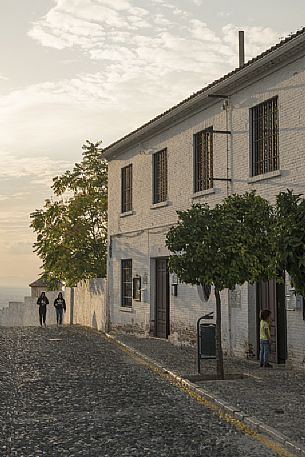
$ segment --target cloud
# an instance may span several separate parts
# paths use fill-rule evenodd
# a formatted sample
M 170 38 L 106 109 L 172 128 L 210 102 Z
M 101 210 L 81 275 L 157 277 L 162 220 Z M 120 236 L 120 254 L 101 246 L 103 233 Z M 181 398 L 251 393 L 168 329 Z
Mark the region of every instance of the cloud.
M 162 14 L 156 14 L 153 19 L 153 21 L 156 25 L 163 26 L 169 26 L 171 23 L 171 21 Z
M 16 213 L 12 211 L 8 211 L 0 215 L 0 246 L 1 258 L 5 255 L 31 255 L 33 252 L 33 244 L 35 241 L 35 235 L 30 225 L 29 215 L 25 213 L 21 212 L 20 215 L 16 217 Z
M 55 6 L 49 10 L 47 14 L 39 20 L 35 22 L 27 34 L 45 46 L 61 49 L 77 46 L 85 50 L 89 50 L 95 47 L 103 44 L 106 40 L 106 34 L 113 29 L 119 30 L 134 30 L 146 28 L 151 28 L 151 23 L 144 18 L 149 15 L 148 11 L 142 8 L 137 7 L 126 0 L 122 1 L 118 0 L 114 1 L 102 0 L 97 1 L 91 0 L 87 0 L 80 2 L 77 0 L 57 0 Z
M 198 19 L 195 7 L 205 2 L 198 0 L 192 0 L 193 5 L 185 10 L 168 0 L 152 0 L 145 2 L 138 0 L 52 0 L 50 10 L 31 25 L 28 34 L 36 43 L 56 50 L 62 61 L 70 62 L 78 58 L 80 70 L 74 77 L 45 81 L 22 87 L 0 96 L 0 227 L 2 243 L 0 247 L 0 257 L 6 245 L 16 253 L 26 253 L 34 237 L 29 228 L 29 214 L 35 207 L 42 208 L 45 199 L 51 195 L 50 185 L 53 177 L 63 172 L 81 159 L 81 146 L 86 138 L 95 141 L 102 139 L 105 146 L 237 66 L 238 60 L 238 27 L 230 23 L 219 30 L 214 30 L 209 23 Z M 246 27 L 246 54 L 249 59 L 276 42 L 283 32 L 261 27 Z M 13 243 L 18 244 L 18 248 L 14 250 Z
M 228 17 L 232 15 L 232 13 L 227 11 L 219 11 L 218 13 L 217 11 L 217 16 L 218 16 L 223 18 Z
M 29 33 L 43 45 L 61 49 L 74 47 L 78 49 L 80 57 L 85 54 L 99 69 L 94 72 L 83 71 L 73 77 L 55 81 L 47 81 L 15 90 L 0 98 L 0 143 L 3 152 L 18 151 L 20 146 L 20 138 L 24 139 L 22 149 L 15 158 L 28 158 L 33 155 L 53 172 L 54 168 L 51 163 L 46 164 L 47 158 L 57 156 L 68 162 L 73 156 L 71 144 L 80 158 L 80 146 L 86 137 L 95 140 L 103 139 L 105 145 L 128 132 L 234 68 L 238 65 L 238 26 L 229 23 L 217 32 L 206 23 L 193 16 L 184 17 L 185 10 L 176 15 L 167 0 L 156 0 L 145 3 L 145 8 L 138 8 L 135 0 L 81 0 L 54 0 L 54 6 L 48 13 L 33 24 Z M 277 41 L 280 33 L 266 27 L 246 27 L 246 57 L 251 58 Z M 146 29 L 146 21 L 150 27 Z
M 19 200 L 22 199 L 27 196 L 30 195 L 30 192 L 17 192 L 13 193 L 10 193 L 0 194 L 0 202 L 3 201 Z
M 29 183 L 42 184 L 49 187 L 52 182 L 53 177 L 71 167 L 71 163 L 65 162 L 66 161 L 53 160 L 48 157 L 31 157 L 19 158 L 7 153 L 0 153 L 1 163 L 2 165 L 0 171 L 0 178 L 4 179 L 7 178 L 17 178 L 26 177 L 29 179 Z M 10 198 L 20 198 L 25 196 L 28 192 L 18 192 L 10 194 Z M 6 200 L 5 195 L 0 195 L 0 200 Z
M 196 89 L 236 67 L 238 60 L 238 28 L 232 24 L 227 24 L 219 33 L 211 29 L 208 24 L 191 15 L 189 11 L 181 9 L 164 0 L 155 0 L 145 4 L 145 8 L 139 8 L 135 0 L 125 0 L 113 2 L 109 0 L 87 0 L 80 2 L 76 0 L 55 0 L 55 6 L 49 10 L 47 14 L 33 24 L 29 34 L 43 45 L 60 49 L 76 47 L 94 61 L 105 63 L 107 70 L 96 75 L 100 82 L 98 89 L 98 98 L 102 97 L 106 103 L 120 98 L 117 94 L 121 80 L 131 79 L 131 87 L 135 77 L 139 78 L 138 85 L 146 85 L 147 74 L 150 84 L 154 78 L 157 86 L 157 80 L 160 76 L 178 74 L 174 81 L 177 88 L 176 97 L 180 96 L 179 83 L 179 72 L 183 72 L 183 76 L 187 76 L 190 89 Z M 278 40 L 279 33 L 265 27 L 246 27 L 246 52 L 250 58 Z M 71 91 L 75 93 L 75 85 L 81 76 L 72 82 Z M 192 0 L 198 7 L 203 0 Z M 106 72 L 114 75 L 114 79 L 107 78 Z M 186 86 L 183 81 L 180 86 Z M 68 92 L 67 87 L 64 92 Z
M 31 255 L 33 252 L 33 245 L 32 240 L 28 240 L 30 241 L 20 242 L 22 241 L 8 245 L 6 250 L 9 255 L 16 255 L 21 256 L 19 255 L 26 256 Z
M 190 21 L 191 27 L 191 31 L 192 37 L 201 41 L 213 42 L 214 44 L 222 42 L 221 41 L 221 37 L 217 36 L 217 34 L 208 27 L 207 24 L 197 19 L 193 19 Z M 216 47 L 215 45 L 214 48 Z
M 0 214 L 0 229 L 3 230 L 24 228 L 28 228 L 29 226 L 29 214 L 27 210 L 26 209 L 22 209 L 20 208 L 18 212 L 14 209 L 8 209 L 6 210 L 2 208 Z
M 83 71 L 71 78 L 34 84 L 14 91 L 0 98 L 0 143 L 4 151 L 15 151 L 19 145 L 18 137 L 23 139 L 23 156 L 28 158 L 31 153 L 38 157 L 66 153 L 57 151 L 64 143 L 76 146 L 87 137 L 97 140 L 101 138 L 107 143 L 114 140 L 178 102 L 234 68 L 238 65 L 238 26 L 229 23 L 218 31 L 214 30 L 205 22 L 165 0 L 152 0 L 139 9 L 137 0 L 53 0 L 53 7 L 32 25 L 29 34 L 42 45 L 61 49 L 78 48 L 79 56 L 86 55 L 99 70 L 94 72 Z M 277 41 L 280 33 L 266 27 L 246 27 L 246 57 L 251 58 Z M 66 158 L 71 157 L 71 151 L 66 154 Z M 49 131 L 55 132 L 50 139 Z M 44 138 L 49 138 L 47 145 Z
M 23 232 L 19 233 L 17 239 L 12 239 L 7 242 L 0 242 L 0 251 L 3 256 L 5 254 L 11 256 L 20 256 L 29 255 L 33 254 L 33 244 L 35 241 L 35 236 L 32 231 L 32 229 L 28 227 L 23 227 Z M 10 227 L 15 237 L 16 237 L 16 232 L 14 231 L 14 227 Z M 1 227 L 0 230 L 1 233 Z

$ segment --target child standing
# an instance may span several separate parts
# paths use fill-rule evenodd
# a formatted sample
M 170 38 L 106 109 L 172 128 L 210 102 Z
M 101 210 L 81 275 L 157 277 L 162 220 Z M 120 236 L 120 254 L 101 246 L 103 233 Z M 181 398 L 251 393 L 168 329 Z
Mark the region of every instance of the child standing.
M 269 362 L 270 346 L 271 341 L 270 324 L 271 311 L 266 309 L 266 310 L 261 311 L 260 332 L 260 367 L 272 368 L 272 366 Z

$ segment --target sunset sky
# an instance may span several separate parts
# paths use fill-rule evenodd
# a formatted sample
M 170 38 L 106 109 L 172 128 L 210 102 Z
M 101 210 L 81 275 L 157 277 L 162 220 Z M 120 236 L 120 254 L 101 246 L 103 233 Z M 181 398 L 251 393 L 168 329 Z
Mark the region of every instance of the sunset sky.
M 127 133 L 237 66 L 238 60 L 238 30 L 243 29 L 246 35 L 246 59 L 251 58 L 305 25 L 305 0 L 255 0 L 168 0 L 0 0 L 1 61 L 0 66 L 0 286 L 26 286 L 38 277 L 40 261 L 31 251 L 35 237 L 29 226 L 29 214 L 36 208 L 42 208 L 45 199 L 51 195 L 50 189 L 51 179 L 81 159 L 81 147 L 86 139 L 93 141 L 102 140 L 105 146 Z

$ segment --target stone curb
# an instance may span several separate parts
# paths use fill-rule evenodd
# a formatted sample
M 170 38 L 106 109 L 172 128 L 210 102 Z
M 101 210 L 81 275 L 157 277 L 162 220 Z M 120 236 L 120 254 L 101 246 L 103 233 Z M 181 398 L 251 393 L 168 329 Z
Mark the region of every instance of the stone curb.
M 292 452 L 296 455 L 305 457 L 305 449 L 301 447 L 297 444 L 292 442 L 289 438 L 278 431 L 262 422 L 255 417 L 249 415 L 219 398 L 199 387 L 197 385 L 182 377 L 178 374 L 164 367 L 153 359 L 143 354 L 137 350 L 121 341 L 108 333 L 104 333 L 107 339 L 111 340 L 144 361 L 153 366 L 174 380 L 175 382 L 183 387 L 186 387 L 195 394 L 212 403 L 222 411 L 226 415 L 238 420 L 254 433 L 259 433 L 265 436 L 281 446 L 285 447 L 288 451 Z

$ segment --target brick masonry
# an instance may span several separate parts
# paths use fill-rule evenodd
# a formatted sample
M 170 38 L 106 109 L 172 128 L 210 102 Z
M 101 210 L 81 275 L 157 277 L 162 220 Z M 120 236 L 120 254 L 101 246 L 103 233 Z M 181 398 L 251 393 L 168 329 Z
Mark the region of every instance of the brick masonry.
M 304 95 L 305 73 L 305 56 L 296 60 L 255 81 L 240 89 L 229 98 L 227 108 L 223 104 L 223 100 L 216 99 L 213 105 L 194 114 L 177 124 L 148 138 L 109 162 L 109 233 L 111 245 L 111 254 L 108 267 L 110 319 L 113 328 L 137 329 L 147 334 L 153 325 L 155 309 L 154 258 L 170 255 L 164 244 L 167 229 L 177 221 L 176 211 L 188 209 L 193 202 L 206 202 L 213 206 L 231 193 L 241 193 L 255 189 L 258 193 L 274 204 L 276 194 L 289 188 L 299 193 L 305 193 L 304 172 L 305 168 L 304 137 L 305 106 L 302 102 Z M 274 95 L 278 96 L 280 132 L 279 136 L 280 170 L 250 180 L 249 139 L 249 109 Z M 243 285 L 229 307 L 227 290 L 223 292 L 223 337 L 225 352 L 243 356 L 250 346 L 256 351 L 256 296 L 253 286 Z M 202 302 L 195 287 L 178 284 L 178 296 L 170 296 L 170 325 L 172 341 L 194 342 L 196 320 L 203 314 L 215 308 L 213 296 L 206 302 Z M 211 125 L 216 130 L 230 130 L 233 135 L 214 135 L 214 177 L 223 178 L 232 177 L 232 183 L 216 181 L 214 189 L 201 196 L 193 195 L 193 134 Z M 133 302 L 132 308 L 128 311 L 120 307 L 121 293 L 120 260 L 133 258 L 133 273 L 148 278 L 143 290 L 141 302 Z M 168 200 L 167 205 L 152 209 L 152 154 L 167 147 L 168 155 Z M 304 341 L 305 327 L 301 309 L 287 310 L 288 359 L 291 364 L 304 365 L 305 345 Z M 133 213 L 128 215 L 120 215 L 121 168 L 133 163 Z

